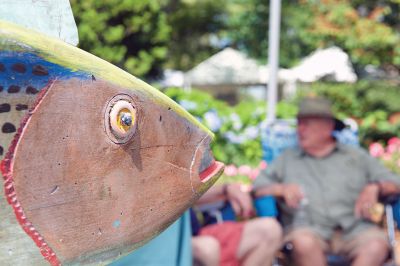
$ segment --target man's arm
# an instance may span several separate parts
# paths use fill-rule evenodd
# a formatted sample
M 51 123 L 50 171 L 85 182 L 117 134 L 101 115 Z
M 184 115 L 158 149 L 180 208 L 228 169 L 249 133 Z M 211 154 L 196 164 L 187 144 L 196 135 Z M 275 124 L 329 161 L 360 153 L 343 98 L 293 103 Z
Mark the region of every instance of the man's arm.
M 214 202 L 218 201 L 227 200 L 226 194 L 227 186 L 228 185 L 213 185 L 207 192 L 200 197 L 196 204 L 205 204 Z
M 357 217 L 363 217 L 369 219 L 371 215 L 370 210 L 374 204 L 378 202 L 380 197 L 383 197 L 391 195 L 400 193 L 400 177 L 396 175 L 387 168 L 378 160 L 374 158 L 364 151 L 362 152 L 360 161 L 362 162 L 362 166 L 366 171 L 368 184 L 364 186 L 357 200 L 355 205 L 354 212 Z
M 290 184 L 292 183 L 284 184 L 280 183 L 277 183 L 273 184 L 257 188 L 253 191 L 253 195 L 256 197 L 261 197 L 266 195 L 270 195 L 283 199 L 288 206 L 292 208 L 298 208 L 300 201 L 304 198 L 304 194 L 301 188 L 298 184 Z
M 371 208 L 378 202 L 380 197 L 383 197 L 391 195 L 400 194 L 400 186 L 394 182 L 385 180 L 381 180 L 367 184 L 362 190 L 356 202 L 354 212 L 356 217 L 363 217 L 371 220 Z
M 378 187 L 379 195 L 382 196 L 387 196 L 391 195 L 398 194 L 400 193 L 400 186 L 397 184 L 391 181 L 381 180 L 383 181 L 379 181 L 375 182 L 376 186 Z
M 284 185 L 280 183 L 276 183 L 274 184 L 268 185 L 254 189 L 253 192 L 254 197 L 260 197 L 268 195 L 271 195 L 277 197 L 283 197 L 283 195 Z
M 249 192 L 246 192 L 242 190 L 239 184 L 224 184 L 222 185 L 217 185 L 210 188 L 197 202 L 199 204 L 204 204 L 214 202 L 220 200 L 226 200 L 230 202 L 235 213 L 237 215 L 244 218 L 249 218 L 254 215 L 254 210 L 251 197 Z

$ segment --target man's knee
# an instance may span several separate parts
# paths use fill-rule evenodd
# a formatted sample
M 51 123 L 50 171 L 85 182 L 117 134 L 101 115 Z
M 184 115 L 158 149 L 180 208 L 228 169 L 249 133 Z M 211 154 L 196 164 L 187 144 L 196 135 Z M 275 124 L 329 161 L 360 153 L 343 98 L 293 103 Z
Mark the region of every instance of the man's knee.
M 220 245 L 218 241 L 218 240 L 213 237 L 209 236 L 201 236 L 197 237 L 194 237 L 192 240 L 193 256 L 199 260 L 200 261 L 207 265 L 216 265 L 214 264 L 216 261 L 217 265 L 219 260 L 220 254 Z M 212 262 L 213 263 L 205 263 L 203 262 L 204 260 Z
M 357 256 L 360 256 L 374 258 L 380 258 L 383 260 L 386 258 L 390 250 L 387 241 L 383 239 L 372 239 L 362 245 L 358 248 L 358 252 Z
M 262 225 L 261 233 L 268 239 L 272 239 L 279 242 L 279 244 L 282 240 L 283 232 L 282 233 L 282 228 L 278 221 L 276 219 L 270 218 L 260 218 L 261 221 L 260 222 Z
M 290 239 L 290 241 L 293 246 L 293 252 L 297 255 L 305 255 L 305 256 L 318 252 L 323 252 L 323 249 L 321 244 L 321 240 L 320 240 L 310 232 L 296 232 Z
M 276 243 L 278 246 L 281 242 L 282 238 L 282 228 L 278 221 L 276 219 L 272 218 L 258 218 L 249 222 L 249 226 L 252 228 L 251 230 L 254 235 L 260 238 L 261 241 L 266 241 L 270 243 Z

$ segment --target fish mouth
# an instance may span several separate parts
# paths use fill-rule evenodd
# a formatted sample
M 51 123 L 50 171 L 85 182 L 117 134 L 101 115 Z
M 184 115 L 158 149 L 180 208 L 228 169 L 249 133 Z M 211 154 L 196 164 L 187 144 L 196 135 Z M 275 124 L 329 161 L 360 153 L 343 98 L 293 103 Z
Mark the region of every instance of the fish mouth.
M 212 153 L 210 148 L 208 147 L 203 153 L 199 168 L 199 176 L 200 180 L 202 183 L 206 183 L 208 181 L 213 177 L 222 173 L 224 166 L 223 162 L 215 161 L 215 160 Z

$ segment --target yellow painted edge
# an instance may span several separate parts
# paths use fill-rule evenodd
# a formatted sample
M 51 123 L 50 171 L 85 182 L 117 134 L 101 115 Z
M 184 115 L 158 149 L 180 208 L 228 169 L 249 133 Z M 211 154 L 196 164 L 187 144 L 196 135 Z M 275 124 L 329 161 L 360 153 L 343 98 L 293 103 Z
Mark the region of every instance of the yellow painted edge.
M 22 48 L 28 52 L 30 48 L 36 53 L 48 61 L 65 67 L 75 71 L 82 71 L 87 72 L 110 82 L 121 86 L 128 89 L 135 90 L 139 89 L 151 96 L 158 103 L 170 107 L 175 112 L 188 120 L 214 138 L 214 134 L 177 103 L 153 87 L 123 70 L 104 60 L 87 52 L 66 43 L 56 38 L 51 37 L 30 29 L 29 30 L 12 23 L 0 20 L 0 47 L 5 45 L 3 41 L 9 42 L 17 47 Z M 27 45 L 30 47 L 23 47 Z

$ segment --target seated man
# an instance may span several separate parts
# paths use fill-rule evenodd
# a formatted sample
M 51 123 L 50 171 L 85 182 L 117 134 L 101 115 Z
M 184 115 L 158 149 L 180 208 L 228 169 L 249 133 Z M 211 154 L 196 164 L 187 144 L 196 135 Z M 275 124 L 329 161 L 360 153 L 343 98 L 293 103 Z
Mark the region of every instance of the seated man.
M 273 218 L 255 218 L 241 222 L 224 222 L 220 224 L 216 224 L 208 225 L 200 229 L 198 233 L 192 238 L 193 252 L 194 259 L 204 265 L 227 265 L 225 266 L 246 265 L 252 266 L 261 265 L 271 265 L 275 256 L 276 252 L 280 249 L 282 240 L 282 231 L 278 222 Z M 254 213 L 252 199 L 249 193 L 242 191 L 238 185 L 234 184 L 227 184 L 223 185 L 217 185 L 213 187 L 208 191 L 199 199 L 198 203 L 208 203 L 219 200 L 229 200 L 236 215 L 244 219 L 248 219 L 252 217 Z
M 398 193 L 400 179 L 360 148 L 347 146 L 337 143 L 332 134 L 333 129 L 340 130 L 345 126 L 332 114 L 330 102 L 325 98 L 306 98 L 300 103 L 297 132 L 300 148 L 288 149 L 279 157 L 263 172 L 255 179 L 254 190 L 255 197 L 267 194 L 277 196 L 280 205 L 282 222 L 284 226 L 285 241 L 290 241 L 293 246 L 293 259 L 297 265 L 326 265 L 324 252 L 328 251 L 348 256 L 353 265 L 382 265 L 388 255 L 389 247 L 385 232 L 370 221 L 371 216 L 370 211 L 371 207 L 377 203 L 379 197 L 393 193 Z M 300 220 L 300 211 L 295 212 L 301 206 L 302 216 Z

